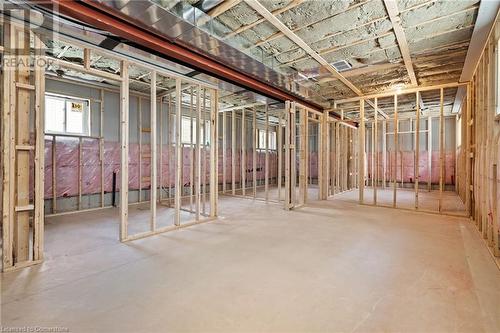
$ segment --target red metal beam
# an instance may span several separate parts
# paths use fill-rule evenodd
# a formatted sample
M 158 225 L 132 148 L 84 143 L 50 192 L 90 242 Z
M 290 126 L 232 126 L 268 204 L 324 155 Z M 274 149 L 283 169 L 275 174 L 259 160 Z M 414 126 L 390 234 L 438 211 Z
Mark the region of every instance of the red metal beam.
M 317 111 L 322 111 L 323 109 L 320 105 L 303 99 L 278 88 L 249 76 L 221 63 L 193 51 L 185 47 L 172 43 L 167 39 L 149 32 L 130 21 L 126 21 L 116 15 L 111 14 L 108 8 L 96 8 L 104 5 L 94 2 L 89 2 L 89 4 L 79 1 L 57 0 L 49 0 L 61 13 L 126 39 L 188 65 L 201 72 L 207 73 L 222 79 L 239 85 L 269 97 L 282 101 L 290 100 L 298 102 Z

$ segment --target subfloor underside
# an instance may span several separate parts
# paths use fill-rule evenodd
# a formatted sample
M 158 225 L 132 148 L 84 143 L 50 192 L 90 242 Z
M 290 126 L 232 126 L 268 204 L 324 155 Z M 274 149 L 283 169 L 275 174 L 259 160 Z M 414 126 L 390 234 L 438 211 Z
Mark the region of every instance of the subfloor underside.
M 165 332 L 196 331 L 257 332 L 328 331 L 357 332 L 380 331 L 447 332 L 464 331 L 475 332 L 500 332 L 500 272 L 473 226 L 465 218 L 435 215 L 367 206 L 339 200 L 316 202 L 295 211 L 284 211 L 280 205 L 232 197 L 220 197 L 221 216 L 218 220 L 123 244 L 118 241 L 118 210 L 110 209 L 47 219 L 46 258 L 44 264 L 2 275 L 2 326 L 51 326 L 66 327 L 72 332 Z

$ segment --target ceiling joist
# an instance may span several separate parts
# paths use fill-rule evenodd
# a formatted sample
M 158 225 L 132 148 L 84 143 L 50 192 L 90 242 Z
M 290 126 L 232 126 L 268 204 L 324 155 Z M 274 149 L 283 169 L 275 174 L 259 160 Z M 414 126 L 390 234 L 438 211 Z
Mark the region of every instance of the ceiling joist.
M 399 16 L 399 11 L 395 0 L 383 0 L 388 14 L 392 24 L 394 33 L 396 37 L 403 60 L 411 83 L 413 87 L 418 85 L 413 66 L 409 49 L 407 40 L 405 34 L 401 25 L 401 20 Z
M 336 13 L 332 15 L 310 23 L 309 24 L 292 29 L 293 32 L 296 32 L 322 22 L 326 20 L 328 20 L 340 14 L 344 13 L 353 9 L 361 6 L 369 2 L 371 0 L 367 0 L 367 1 L 360 2 L 347 8 L 345 11 L 339 12 Z M 283 32 L 279 31 L 264 39 L 254 44 L 249 48 L 260 46 L 266 43 L 284 36 L 286 35 Z M 265 21 L 265 19 L 262 20 Z
M 224 13 L 235 6 L 241 2 L 241 0 L 224 0 L 218 5 L 207 12 L 207 13 L 210 17 L 215 18 L 220 15 Z
M 229 33 L 224 37 L 226 39 L 234 36 L 254 27 L 261 23 L 266 21 L 265 18 L 260 18 L 254 22 L 246 25 L 244 25 Z M 279 15 L 291 9 L 296 7 L 305 1 L 306 0 L 293 0 L 293 1 L 283 8 L 277 9 L 271 12 L 274 15 Z
M 359 96 L 363 95 L 362 91 L 359 89 L 342 75 L 336 69 L 299 37 L 293 32 L 283 23 L 271 13 L 263 6 L 256 0 L 245 0 L 246 3 L 256 11 L 270 23 L 284 33 L 286 37 L 287 37 L 299 46 L 322 66 L 324 67 L 355 93 Z M 378 110 L 383 117 L 388 118 L 388 115 L 382 111 Z

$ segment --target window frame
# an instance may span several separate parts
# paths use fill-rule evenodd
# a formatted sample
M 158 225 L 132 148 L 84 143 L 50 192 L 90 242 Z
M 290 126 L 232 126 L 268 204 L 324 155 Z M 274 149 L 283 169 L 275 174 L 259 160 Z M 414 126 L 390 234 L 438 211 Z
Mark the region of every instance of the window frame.
M 48 135 L 62 135 L 80 137 L 90 137 L 92 132 L 91 123 L 91 100 L 88 98 L 84 98 L 80 97 L 49 92 L 45 92 L 45 98 L 50 97 L 56 98 L 64 100 L 64 106 L 65 104 L 64 113 L 64 131 L 57 131 L 47 130 L 46 125 L 45 117 L 47 116 L 47 111 L 45 108 L 44 123 L 44 133 Z M 84 120 L 87 124 L 87 132 L 80 133 L 70 132 L 67 131 L 67 113 L 69 112 L 67 109 L 67 101 L 79 101 L 87 103 L 88 107 L 87 115 L 82 115 L 82 123 Z
M 265 134 L 266 130 L 258 128 L 257 131 L 258 140 L 257 145 L 257 150 L 262 151 L 266 150 Z M 277 141 L 276 143 L 277 137 L 277 132 L 275 131 L 269 130 L 269 145 L 268 150 L 271 151 L 277 151 Z M 261 142 L 260 137 L 262 131 L 264 134 L 264 141 L 261 145 Z M 272 144 L 272 143 L 273 134 L 274 132 L 274 148 Z
M 210 146 L 211 143 L 210 132 L 211 121 L 207 119 L 204 119 L 200 127 L 200 147 Z M 197 118 L 186 115 L 182 115 L 181 122 L 181 128 L 182 128 L 184 120 L 189 121 L 193 121 L 193 142 L 183 140 L 184 131 L 181 132 L 181 141 L 180 139 L 182 145 L 196 145 L 197 141 L 196 135 L 197 127 Z M 172 143 L 175 144 L 176 142 L 176 131 L 175 126 L 177 126 L 176 122 L 173 120 L 172 137 Z M 208 133 L 206 133 L 207 142 L 204 142 L 203 138 L 204 138 L 206 129 L 208 129 Z M 175 121 L 175 113 L 172 117 Z

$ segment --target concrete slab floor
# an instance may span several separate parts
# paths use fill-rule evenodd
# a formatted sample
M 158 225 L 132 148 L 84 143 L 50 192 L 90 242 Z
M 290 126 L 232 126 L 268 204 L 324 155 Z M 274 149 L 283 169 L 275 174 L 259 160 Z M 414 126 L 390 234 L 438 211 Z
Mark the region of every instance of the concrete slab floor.
M 2 326 L 56 326 L 69 328 L 71 332 L 299 332 L 500 332 L 500 273 L 479 236 L 467 219 L 364 206 L 338 200 L 317 202 L 296 211 L 283 211 L 280 205 L 224 196 L 220 202 L 221 218 L 215 221 L 124 244 L 119 243 L 113 225 L 117 228 L 116 209 L 64 217 L 59 223 L 74 224 L 74 228 L 50 227 L 50 242 L 47 246 L 47 259 L 42 265 L 2 275 Z M 78 232 L 87 222 L 91 226 L 101 223 L 110 227 L 94 228 L 97 242 L 90 239 L 90 232 L 81 233 L 77 251 L 73 251 L 72 232 Z
M 461 216 L 467 216 L 465 206 L 456 192 L 450 191 L 443 191 L 442 213 L 447 214 Z M 423 211 L 434 212 L 439 212 L 439 203 L 440 195 L 439 191 L 435 191 L 419 190 L 419 200 L 418 209 Z M 398 188 L 396 198 L 396 207 L 404 209 L 415 209 L 415 193 L 413 189 L 404 189 Z M 393 188 L 377 188 L 377 206 L 389 207 L 393 206 Z M 359 192 L 357 188 L 352 190 L 336 194 L 332 198 L 344 201 L 350 201 L 355 203 L 359 202 Z M 364 192 L 364 204 L 374 204 L 374 197 L 373 188 L 367 187 Z

